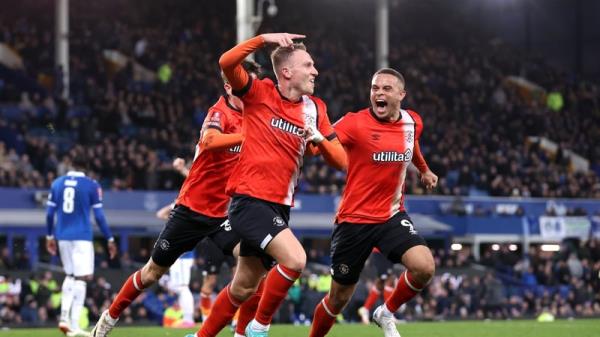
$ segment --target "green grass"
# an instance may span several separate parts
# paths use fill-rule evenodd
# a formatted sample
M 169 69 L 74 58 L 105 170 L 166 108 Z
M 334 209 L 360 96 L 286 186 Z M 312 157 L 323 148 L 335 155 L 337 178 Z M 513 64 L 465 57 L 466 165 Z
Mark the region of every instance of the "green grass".
M 424 322 L 404 324 L 399 325 L 399 329 L 403 337 L 536 337 L 600 337 L 600 319 L 571 321 L 561 320 L 550 323 L 539 323 L 532 321 L 509 321 L 487 322 L 473 321 L 451 322 Z M 109 337 L 182 337 L 193 330 L 184 329 L 165 329 L 158 327 L 116 327 Z M 376 337 L 383 336 L 381 330 L 374 325 L 367 326 L 355 324 L 348 324 L 344 325 L 335 325 L 328 337 Z M 57 337 L 63 336 L 58 329 L 14 329 L 0 331 L 0 337 L 16 336 Z M 308 337 L 309 326 L 274 325 L 271 330 L 270 337 Z M 219 337 L 232 337 L 228 329 L 219 334 Z

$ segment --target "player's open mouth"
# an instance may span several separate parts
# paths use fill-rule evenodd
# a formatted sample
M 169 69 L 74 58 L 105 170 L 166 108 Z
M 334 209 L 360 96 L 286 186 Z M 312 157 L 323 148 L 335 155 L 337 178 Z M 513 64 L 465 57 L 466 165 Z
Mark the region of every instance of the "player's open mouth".
M 387 106 L 387 102 L 383 100 L 376 100 L 376 102 L 375 102 L 377 107 L 385 107 Z

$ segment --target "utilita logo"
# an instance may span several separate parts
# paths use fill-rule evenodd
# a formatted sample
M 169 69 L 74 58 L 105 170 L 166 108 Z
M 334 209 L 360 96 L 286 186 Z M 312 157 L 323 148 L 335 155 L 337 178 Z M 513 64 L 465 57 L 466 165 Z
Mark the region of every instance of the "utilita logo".
M 304 137 L 305 133 L 305 130 L 283 119 L 279 118 L 272 118 L 271 121 L 271 126 L 272 126 L 285 132 L 290 133 L 299 137 Z
M 404 153 L 393 151 L 386 151 L 374 153 L 372 157 L 375 162 L 411 162 L 413 154 L 411 149 L 407 149 Z

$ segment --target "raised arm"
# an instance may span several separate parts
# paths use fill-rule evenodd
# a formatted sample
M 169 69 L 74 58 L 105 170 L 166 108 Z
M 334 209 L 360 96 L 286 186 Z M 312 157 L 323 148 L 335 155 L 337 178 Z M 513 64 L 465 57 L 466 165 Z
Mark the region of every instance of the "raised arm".
M 250 77 L 241 64 L 244 59 L 249 55 L 266 44 L 277 44 L 285 47 L 293 45 L 293 39 L 306 37 L 304 35 L 283 33 L 272 33 L 270 34 L 263 34 L 250 39 L 239 44 L 223 54 L 219 60 L 219 64 L 229 82 L 234 90 L 242 90 L 248 83 Z

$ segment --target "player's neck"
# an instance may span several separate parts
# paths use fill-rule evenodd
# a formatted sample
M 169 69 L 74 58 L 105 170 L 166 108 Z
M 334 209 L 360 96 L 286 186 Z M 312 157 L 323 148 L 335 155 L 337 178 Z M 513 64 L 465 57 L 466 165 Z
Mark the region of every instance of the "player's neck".
M 399 110 L 395 110 L 389 114 L 385 119 L 386 120 L 389 122 L 395 122 L 399 120 L 400 112 Z
M 281 96 L 287 100 L 291 101 L 292 102 L 298 102 L 301 98 L 303 94 L 299 91 L 291 86 L 286 84 L 287 83 L 279 83 L 278 86 L 278 90 Z

